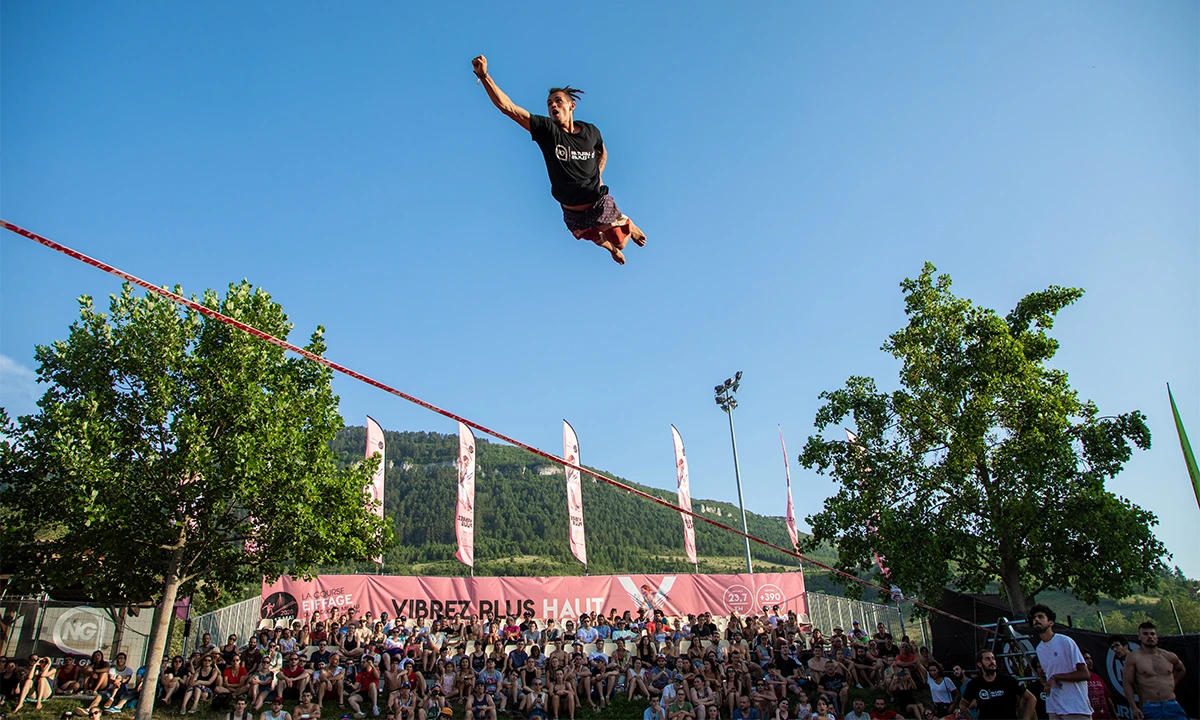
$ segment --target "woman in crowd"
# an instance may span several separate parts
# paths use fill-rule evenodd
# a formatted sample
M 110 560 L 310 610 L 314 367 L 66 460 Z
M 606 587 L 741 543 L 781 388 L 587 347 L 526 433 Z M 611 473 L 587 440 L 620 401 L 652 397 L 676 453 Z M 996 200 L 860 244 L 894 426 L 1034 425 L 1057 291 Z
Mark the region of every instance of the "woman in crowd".
M 211 699 L 222 677 L 217 670 L 212 655 L 205 655 L 200 661 L 199 666 L 194 669 L 187 679 L 186 688 L 179 715 L 196 713 L 198 704 L 201 698 Z M 188 701 L 192 703 L 189 711 L 188 707 Z

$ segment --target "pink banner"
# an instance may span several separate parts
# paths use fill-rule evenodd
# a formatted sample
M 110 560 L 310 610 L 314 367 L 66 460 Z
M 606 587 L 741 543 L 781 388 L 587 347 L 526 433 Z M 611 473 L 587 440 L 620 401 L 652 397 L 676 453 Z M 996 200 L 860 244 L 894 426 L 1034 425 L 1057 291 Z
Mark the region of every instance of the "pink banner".
M 541 619 L 577 618 L 581 613 L 652 609 L 661 609 L 668 617 L 708 611 L 715 615 L 762 614 L 762 608 L 778 605 L 782 611 L 807 612 L 802 572 L 723 575 L 684 574 L 674 575 L 617 575 L 550 577 L 439 577 L 354 575 L 318 576 L 308 581 L 286 577 L 262 588 L 261 618 L 281 622 L 319 612 L 326 616 L 352 608 L 360 612 L 371 611 L 377 618 L 382 611 L 394 617 L 421 618 L 487 614 L 518 616 L 529 610 Z
M 567 504 L 569 519 L 569 538 L 571 550 L 575 557 L 586 566 L 587 562 L 584 519 L 582 506 L 581 479 L 579 470 L 564 465 L 566 477 Z M 563 440 L 564 444 L 563 457 L 570 463 L 581 465 L 578 440 L 575 432 L 568 422 L 563 420 Z
M 384 516 L 383 502 L 384 496 L 386 461 L 385 436 L 382 428 L 371 416 L 366 417 L 366 437 L 365 458 L 369 459 L 376 455 L 380 456 L 379 466 L 372 476 L 372 483 L 370 491 L 370 498 L 375 504 L 374 511 L 382 520 Z M 382 564 L 383 558 L 380 556 L 375 559 L 376 564 Z
M 474 555 L 474 513 L 475 491 L 475 439 L 470 429 L 460 422 L 459 427 L 458 495 L 456 514 L 456 531 L 458 546 L 456 557 L 466 565 L 473 567 Z
M 790 472 L 786 447 L 782 433 L 781 426 L 779 432 L 784 459 L 787 494 L 785 521 L 786 526 L 793 548 L 797 546 L 798 540 L 793 499 L 790 484 Z
M 687 464 L 683 442 L 676 428 L 671 426 L 674 445 L 677 475 L 678 503 L 681 508 L 690 512 L 692 508 L 690 496 L 690 488 Z M 694 519 L 691 515 L 681 512 L 684 528 L 685 551 L 690 562 L 697 564 L 697 555 L 694 530 Z

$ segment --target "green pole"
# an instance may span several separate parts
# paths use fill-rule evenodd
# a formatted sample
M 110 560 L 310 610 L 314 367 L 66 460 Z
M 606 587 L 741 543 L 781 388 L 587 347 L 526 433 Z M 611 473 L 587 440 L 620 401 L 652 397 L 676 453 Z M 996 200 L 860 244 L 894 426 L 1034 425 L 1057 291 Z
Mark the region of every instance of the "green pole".
M 1200 507 L 1200 471 L 1198 467 L 1175 402 L 1168 383 L 1167 388 L 1173 415 L 1181 447 L 1196 498 L 1198 507 Z

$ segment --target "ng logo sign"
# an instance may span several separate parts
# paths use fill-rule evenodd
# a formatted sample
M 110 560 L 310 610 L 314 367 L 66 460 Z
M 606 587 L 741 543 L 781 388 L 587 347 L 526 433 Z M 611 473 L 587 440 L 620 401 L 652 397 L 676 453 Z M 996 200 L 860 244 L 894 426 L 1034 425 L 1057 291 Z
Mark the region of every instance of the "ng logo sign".
M 64 653 L 87 655 L 101 648 L 105 633 L 107 621 L 101 613 L 91 608 L 73 608 L 60 615 L 54 625 L 52 636 L 53 643 Z

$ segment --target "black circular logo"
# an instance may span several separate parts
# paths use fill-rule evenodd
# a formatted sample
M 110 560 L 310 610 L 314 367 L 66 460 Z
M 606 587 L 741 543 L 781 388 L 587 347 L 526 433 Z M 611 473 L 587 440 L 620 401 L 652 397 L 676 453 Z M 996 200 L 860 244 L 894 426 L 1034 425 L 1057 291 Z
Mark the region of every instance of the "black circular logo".
M 263 599 L 260 608 L 260 618 L 274 620 L 297 618 L 298 610 L 298 605 L 294 596 L 287 592 L 279 591 L 272 594 Z

